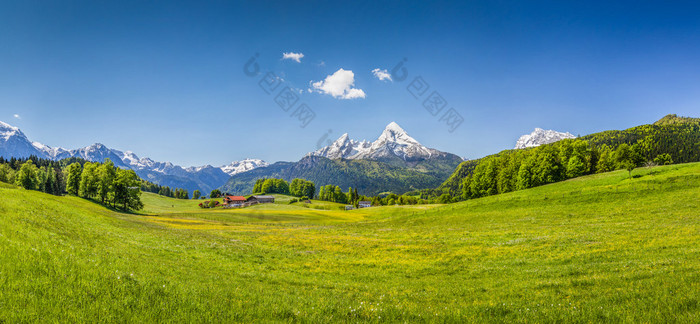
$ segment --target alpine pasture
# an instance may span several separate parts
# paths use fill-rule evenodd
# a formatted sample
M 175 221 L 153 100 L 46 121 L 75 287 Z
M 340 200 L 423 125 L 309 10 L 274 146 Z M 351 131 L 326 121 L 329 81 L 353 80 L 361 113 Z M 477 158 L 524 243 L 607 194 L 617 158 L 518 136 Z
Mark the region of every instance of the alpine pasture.
M 132 214 L 117 212 L 93 202 L 71 196 L 53 196 L 0 183 L 0 322 L 270 322 L 561 322 L 700 322 L 700 162 L 635 170 L 631 179 L 626 170 L 582 177 L 550 185 L 452 204 L 381 207 L 344 211 L 343 205 L 317 202 L 288 204 L 282 196 L 277 203 L 241 209 L 200 209 L 196 200 L 179 200 L 143 193 L 144 211 Z

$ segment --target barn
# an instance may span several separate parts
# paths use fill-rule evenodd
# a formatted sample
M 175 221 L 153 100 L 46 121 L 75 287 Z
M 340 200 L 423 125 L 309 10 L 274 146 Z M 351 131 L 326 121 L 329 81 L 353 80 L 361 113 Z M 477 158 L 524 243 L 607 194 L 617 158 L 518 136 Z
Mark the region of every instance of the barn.
M 246 201 L 246 202 L 251 203 L 274 203 L 274 196 L 268 195 L 254 195 L 249 197 Z
M 223 200 L 224 204 L 225 204 L 229 206 L 238 205 L 242 204 L 246 202 L 246 198 L 242 196 L 238 196 L 226 195 Z

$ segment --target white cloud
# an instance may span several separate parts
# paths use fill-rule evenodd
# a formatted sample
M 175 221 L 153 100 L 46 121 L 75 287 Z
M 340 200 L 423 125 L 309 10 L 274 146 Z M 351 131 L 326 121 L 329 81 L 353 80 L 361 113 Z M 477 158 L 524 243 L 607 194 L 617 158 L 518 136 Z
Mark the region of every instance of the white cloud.
M 21 119 L 20 115 L 16 114 L 14 114 L 13 117 L 17 119 Z
M 384 69 L 382 70 L 378 68 L 375 68 L 372 72 L 376 78 L 378 78 L 380 81 L 384 81 L 388 80 L 393 82 L 393 81 L 390 74 L 388 73 L 387 69 Z
M 314 82 L 311 85 L 317 92 L 327 94 L 339 99 L 348 99 L 365 98 L 365 94 L 363 90 L 355 88 L 353 88 L 354 84 L 354 73 L 350 70 L 345 70 L 341 68 L 331 75 L 328 75 L 325 80 Z
M 286 52 L 288 53 L 283 53 L 283 55 L 282 59 L 290 59 L 300 63 L 301 58 L 305 57 L 303 53 Z

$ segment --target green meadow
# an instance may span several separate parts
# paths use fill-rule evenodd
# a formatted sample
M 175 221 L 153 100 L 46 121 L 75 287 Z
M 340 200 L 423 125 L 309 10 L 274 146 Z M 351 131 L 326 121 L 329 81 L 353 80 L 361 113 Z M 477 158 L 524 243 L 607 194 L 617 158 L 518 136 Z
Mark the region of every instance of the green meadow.
M 636 169 L 631 180 L 626 170 L 592 175 L 540 187 L 453 204 L 382 207 L 343 211 L 343 205 L 317 201 L 289 204 L 289 197 L 278 196 L 278 203 L 239 209 L 200 209 L 197 200 L 179 200 L 143 193 L 144 211 L 132 214 L 118 212 L 81 198 L 49 195 L 0 183 L 0 323 L 29 322 L 323 322 L 607 322 L 700 322 L 700 163 Z

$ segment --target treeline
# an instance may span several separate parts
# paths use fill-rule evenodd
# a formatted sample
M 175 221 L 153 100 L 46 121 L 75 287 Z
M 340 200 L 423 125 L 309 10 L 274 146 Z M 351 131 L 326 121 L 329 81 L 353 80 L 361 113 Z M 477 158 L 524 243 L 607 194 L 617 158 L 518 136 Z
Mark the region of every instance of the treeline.
M 12 183 L 28 190 L 35 190 L 56 195 L 60 195 L 66 193 L 88 199 L 94 199 L 106 205 L 127 210 L 137 210 L 143 207 L 140 197 L 140 179 L 133 170 L 123 170 L 115 167 L 113 163 L 107 158 L 104 163 L 94 163 L 81 160 L 72 159 L 68 161 L 55 161 L 33 157 L 25 159 L 14 159 L 6 160 L 0 157 L 0 181 Z M 72 161 L 69 165 L 65 163 Z
M 30 156 L 29 158 L 23 159 L 12 158 L 7 160 L 0 156 L 0 181 L 17 185 L 29 190 L 35 190 L 55 195 L 60 195 L 65 193 L 65 177 L 62 171 L 63 163 L 51 160 L 41 159 L 35 156 Z
M 141 180 L 141 184 L 140 189 L 145 192 L 155 193 L 159 195 L 179 199 L 189 199 L 189 194 L 187 190 L 180 188 L 172 189 L 167 186 L 161 186 L 150 182 L 145 180 Z M 195 199 L 199 199 L 198 195 Z M 195 192 L 199 192 L 197 189 Z
M 351 205 L 358 207 L 360 201 L 370 201 L 373 206 L 396 205 L 409 205 L 452 202 L 452 198 L 448 195 L 444 195 L 430 199 L 423 199 L 410 194 L 397 195 L 392 193 L 374 196 L 367 196 L 358 194 L 358 189 L 350 187 L 345 193 L 338 185 L 328 185 L 320 187 L 317 196 L 315 190 L 315 184 L 310 181 L 302 179 L 293 179 L 290 185 L 284 179 L 271 178 L 256 180 L 253 193 L 256 194 L 267 194 L 274 193 L 285 194 L 305 198 L 315 198 L 319 200 L 327 201 Z M 212 192 L 212 197 L 214 196 L 214 192 Z
M 265 178 L 261 179 L 257 179 L 253 188 L 253 193 L 264 194 L 276 193 L 290 195 L 298 197 L 306 197 L 313 198 L 315 194 L 315 186 L 313 182 L 302 179 L 293 179 L 291 184 L 282 179 L 272 178 Z
M 430 199 L 423 199 L 414 195 L 416 192 L 399 195 L 392 193 L 380 195 L 372 196 L 359 195 L 357 188 L 350 187 L 347 192 L 343 192 L 339 186 L 333 185 L 320 186 L 317 199 L 321 200 L 351 205 L 358 207 L 360 201 L 370 201 L 373 206 L 411 205 L 438 203 L 450 203 L 452 200 L 450 195 L 444 195 Z
M 111 160 L 105 159 L 105 163 L 91 162 L 86 162 L 82 165 L 76 162 L 68 165 L 65 171 L 66 177 L 66 190 L 68 194 L 75 195 L 84 198 L 91 199 L 95 199 L 106 205 L 116 208 L 120 208 L 124 210 L 138 210 L 143 208 L 143 204 L 140 199 L 140 179 L 133 170 L 126 170 L 115 167 Z
M 347 193 L 344 193 L 339 186 L 329 185 L 321 186 L 319 190 L 318 199 L 321 200 L 339 203 L 355 205 L 356 207 L 360 200 L 366 200 L 367 197 L 359 195 L 357 189 L 349 188 Z

